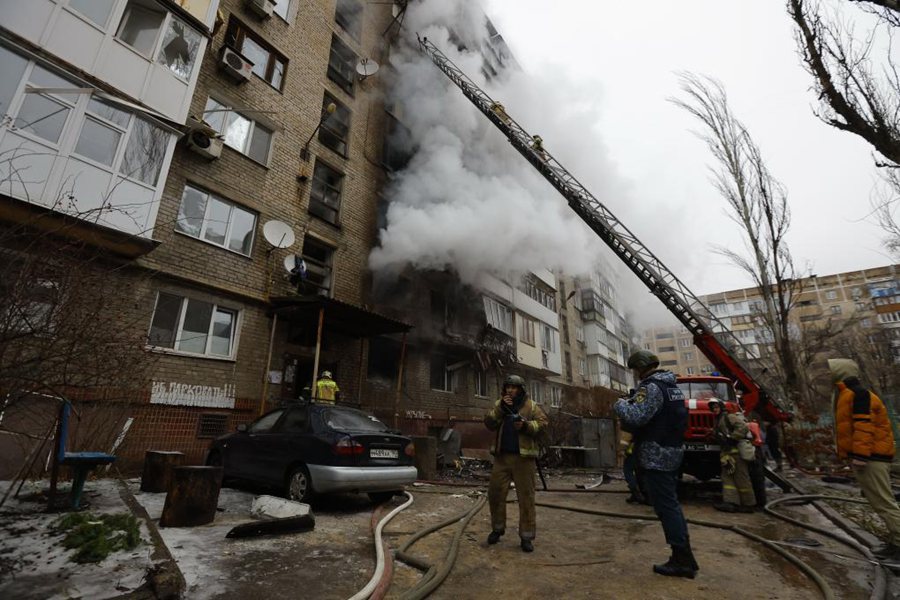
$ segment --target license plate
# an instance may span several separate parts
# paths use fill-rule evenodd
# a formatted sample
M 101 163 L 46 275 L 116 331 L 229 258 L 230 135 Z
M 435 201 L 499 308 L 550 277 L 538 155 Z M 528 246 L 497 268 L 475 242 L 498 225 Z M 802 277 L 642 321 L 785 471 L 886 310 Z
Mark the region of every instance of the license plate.
M 398 451 L 393 449 L 370 449 L 370 458 L 391 458 L 395 459 L 398 458 Z
M 702 451 L 713 451 L 717 452 L 721 450 L 720 445 L 706 444 L 689 444 L 691 445 L 686 445 L 685 450 L 688 451 L 693 451 L 697 452 Z

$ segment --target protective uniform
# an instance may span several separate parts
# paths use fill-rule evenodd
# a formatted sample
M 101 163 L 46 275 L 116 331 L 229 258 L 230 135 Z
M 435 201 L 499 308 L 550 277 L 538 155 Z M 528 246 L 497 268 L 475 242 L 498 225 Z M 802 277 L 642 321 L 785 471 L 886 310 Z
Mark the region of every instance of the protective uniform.
M 724 404 L 719 402 L 722 412 L 718 415 L 715 430 L 715 435 L 721 446 L 720 456 L 721 466 L 721 476 L 723 488 L 723 504 L 715 506 L 719 509 L 730 513 L 739 510 L 743 512 L 751 512 L 756 504 L 756 500 L 750 475 L 748 461 L 741 458 L 737 445 L 738 441 L 747 440 L 750 432 L 746 420 L 741 413 L 726 413 Z
M 536 534 L 535 485 L 536 462 L 539 452 L 536 436 L 547 426 L 548 420 L 542 409 L 525 394 L 525 382 L 519 376 L 508 376 L 504 384 L 504 393 L 507 385 L 513 385 L 519 388 L 511 406 L 505 404 L 501 398 L 484 417 L 484 423 L 489 430 L 496 432 L 491 447 L 494 458 L 488 493 L 492 530 L 487 542 L 496 543 L 506 530 L 506 502 L 511 481 L 515 483 L 519 512 L 519 533 L 523 550 L 530 551 Z M 516 431 L 515 426 L 516 421 L 522 422 L 522 427 Z
M 642 349 L 632 354 L 628 361 L 628 367 L 642 375 L 639 387 L 631 397 L 617 400 L 614 409 L 623 426 L 633 432 L 638 446 L 638 459 L 647 493 L 664 530 L 666 541 L 672 548 L 672 555 L 666 563 L 652 567 L 655 572 L 663 575 L 694 578 L 699 568 L 692 553 L 687 527 L 677 496 L 677 476 L 684 453 L 684 436 L 688 422 L 688 414 L 683 393 L 677 388 L 675 374 L 664 370 L 655 370 L 659 363 L 658 357 Z
M 316 397 L 319 403 L 334 404 L 337 396 L 340 390 L 336 382 L 331 377 L 331 373 L 328 371 L 323 371 L 320 377 L 316 383 L 317 396 Z
M 881 399 L 862 385 L 859 379 L 859 367 L 854 361 L 847 359 L 830 359 L 828 364 L 836 389 L 836 397 L 834 401 L 834 419 L 836 431 L 837 452 L 840 459 L 851 459 L 864 462 L 864 466 L 855 466 L 856 476 L 865 497 L 873 509 L 884 521 L 890 535 L 888 545 L 877 553 L 880 557 L 900 560 L 900 509 L 892 492 L 890 477 L 890 469 L 894 454 L 894 439 L 889 415 Z

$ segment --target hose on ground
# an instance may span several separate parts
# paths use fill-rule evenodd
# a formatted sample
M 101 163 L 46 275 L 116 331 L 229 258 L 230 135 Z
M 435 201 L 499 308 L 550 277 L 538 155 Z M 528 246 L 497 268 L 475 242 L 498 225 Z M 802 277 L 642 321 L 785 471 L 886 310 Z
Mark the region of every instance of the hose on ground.
M 869 548 L 854 539 L 839 535 L 833 531 L 803 522 L 799 520 L 774 510 L 776 506 L 798 501 L 809 502 L 815 504 L 814 500 L 830 500 L 853 503 L 866 504 L 865 500 L 830 495 L 812 494 L 787 496 L 768 502 L 764 508 L 766 513 L 782 520 L 815 532 L 830 538 L 859 552 L 869 563 L 874 563 L 875 575 L 871 600 L 879 600 L 885 596 L 887 585 L 885 573 Z
M 407 501 L 390 512 L 379 522 L 374 534 L 374 538 L 376 551 L 376 569 L 367 585 L 350 598 L 350 600 L 367 600 L 378 584 L 383 574 L 385 564 L 383 547 L 381 541 L 381 536 L 385 525 L 397 514 L 408 507 L 413 503 L 413 496 L 408 492 L 403 493 L 408 497 Z
M 835 596 L 829 585 L 818 572 L 794 555 L 786 550 L 763 538 L 734 525 L 696 519 L 686 519 L 687 522 L 696 525 L 731 531 L 763 544 L 776 552 L 796 566 L 816 584 L 825 600 L 834 600 Z M 537 506 L 594 515 L 641 520 L 658 520 L 655 515 L 624 513 L 577 507 L 573 507 L 545 502 L 535 502 Z
M 459 520 L 459 526 L 454 535 L 448 552 L 440 565 L 434 566 L 428 566 L 424 561 L 420 561 L 416 568 L 428 567 L 425 575 L 416 585 L 401 596 L 401 600 L 420 600 L 426 597 L 442 584 L 454 566 L 458 555 L 461 537 L 470 522 L 486 503 L 486 497 L 482 496 L 468 512 L 464 515 L 445 520 L 435 526 L 431 526 L 415 534 L 402 548 L 404 556 L 413 542 L 428 534 Z M 403 560 L 400 552 L 396 555 Z

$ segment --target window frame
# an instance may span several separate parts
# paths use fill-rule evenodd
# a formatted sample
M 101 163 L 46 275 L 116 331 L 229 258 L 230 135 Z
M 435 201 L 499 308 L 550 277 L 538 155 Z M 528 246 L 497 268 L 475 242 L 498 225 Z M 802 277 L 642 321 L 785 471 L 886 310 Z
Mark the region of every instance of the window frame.
M 484 306 L 487 323 L 492 326 L 495 330 L 500 331 L 510 337 L 515 338 L 515 322 L 514 311 L 506 305 L 490 296 L 484 295 Z M 508 325 L 505 321 L 505 316 L 509 316 Z M 494 325 L 495 321 L 501 325 Z M 496 316 L 496 319 L 491 318 Z
M 286 23 L 291 24 L 290 16 L 293 0 L 277 0 L 273 13 L 283 20 Z M 286 6 L 283 16 L 278 10 L 278 6 Z
M 335 23 L 353 39 L 359 43 L 362 33 L 362 24 L 363 14 L 365 10 L 365 4 L 356 0 L 337 0 L 335 7 L 335 12 L 334 19 Z M 349 26 L 354 24 L 339 17 L 342 2 L 353 2 L 359 9 L 355 23 L 355 27 Z
M 146 347 L 152 351 L 219 360 L 234 361 L 236 358 L 242 310 L 222 305 L 216 302 L 162 289 L 157 290 L 147 335 Z M 193 352 L 178 348 L 184 329 L 184 321 L 190 300 L 211 305 L 210 318 L 207 329 L 204 353 Z M 151 334 L 159 305 L 160 298 L 164 294 L 179 298 L 180 302 L 172 343 L 172 347 L 158 345 L 152 342 Z M 218 312 L 228 313 L 232 315 L 231 335 L 229 341 L 229 355 L 224 355 L 210 353 L 213 337 L 212 332 L 215 319 Z
M 326 297 L 331 297 L 334 283 L 334 268 L 335 254 L 337 249 L 321 239 L 314 236 L 306 235 L 303 242 L 300 252 L 301 257 L 305 262 L 307 266 L 307 272 L 316 269 L 325 272 L 325 278 L 328 286 L 312 282 L 307 277 L 306 281 L 320 291 L 325 291 Z M 327 263 L 306 254 L 308 241 L 325 249 L 329 252 Z
M 325 91 L 323 97 L 321 119 L 317 139 L 322 145 L 343 158 L 349 158 L 349 147 L 351 131 L 352 113 L 348 106 L 336 98 L 331 92 Z M 328 122 L 343 110 L 347 115 L 346 123 L 340 123 L 346 130 L 342 137 Z M 323 133 L 327 139 L 328 135 L 338 141 L 338 146 L 343 146 L 342 151 L 329 144 L 329 142 L 323 139 Z M 327 111 L 327 106 L 332 103 L 336 104 L 336 110 L 330 114 Z
M 225 43 L 247 59 L 247 55 L 244 51 L 244 41 L 248 37 L 264 51 L 268 53 L 264 77 L 253 70 L 254 75 L 265 82 L 271 87 L 279 92 L 283 92 L 285 81 L 287 76 L 289 60 L 267 40 L 232 15 L 229 20 L 225 38 Z M 277 86 L 272 82 L 276 72 L 276 65 L 279 61 L 282 66 L 281 77 Z M 258 65 L 254 61 L 254 68 Z
M 519 340 L 529 346 L 536 347 L 535 332 L 535 320 L 520 314 L 519 317 L 520 324 L 519 331 Z
M 541 350 L 550 353 L 556 353 L 558 348 L 558 344 L 556 341 L 556 337 L 559 333 L 550 325 L 541 321 Z
M 332 40 L 329 49 L 329 59 L 326 72 L 326 77 L 352 98 L 355 96 L 355 90 L 356 78 L 355 65 L 359 58 L 356 52 L 347 44 L 343 42 L 338 35 L 332 33 Z M 340 68 L 342 63 L 345 68 L 349 65 L 349 77 Z M 352 55 L 352 59 L 348 64 L 345 59 Z M 335 58 L 344 62 L 335 64 Z
M 316 159 L 310 184 L 309 202 L 308 211 L 309 213 L 334 225 L 339 226 L 343 196 L 343 191 L 344 181 L 346 177 L 345 173 L 335 168 L 317 156 Z M 325 188 L 322 196 L 327 197 L 329 191 L 336 192 L 336 207 L 330 206 L 327 202 L 316 196 L 315 192 L 317 183 L 317 173 L 320 167 L 324 170 L 329 172 L 339 178 L 339 187 L 332 186 L 322 179 L 321 184 Z M 314 210 L 314 203 L 322 207 L 323 211 L 334 211 L 334 216 L 332 220 Z
M 204 213 L 197 236 L 193 236 L 189 232 L 179 229 L 180 218 L 176 218 L 174 229 L 176 233 L 195 239 L 247 258 L 252 258 L 253 246 L 256 240 L 256 230 L 259 220 L 259 214 L 256 212 L 228 199 L 222 197 L 188 180 L 183 188 L 181 201 L 178 214 L 181 215 L 181 208 L 183 204 L 186 190 L 190 188 L 197 192 L 205 194 L 206 198 Z M 224 244 L 219 244 L 205 237 L 209 218 L 211 203 L 211 198 L 229 206 L 229 220 L 224 233 Z M 233 218 L 235 208 L 249 214 L 253 217 L 253 225 L 251 229 L 251 236 L 248 253 L 244 253 L 229 247 L 233 227 L 235 222 Z
M 203 118 L 206 123 L 211 123 L 207 115 L 213 113 L 222 113 L 222 128 L 226 131 L 220 131 L 210 124 L 222 138 L 225 146 L 241 154 L 261 166 L 268 168 L 272 157 L 276 133 L 275 128 L 250 117 L 233 108 L 232 103 L 213 95 L 208 95 L 203 114 Z M 243 149 L 237 148 L 228 141 L 227 136 L 228 127 L 232 124 L 228 123 L 228 117 L 232 113 L 248 121 L 250 125 Z M 253 156 L 249 153 L 253 143 L 253 138 L 258 128 L 268 132 L 269 138 L 265 159 L 261 160 Z M 218 107 L 210 108 L 210 103 L 215 103 Z

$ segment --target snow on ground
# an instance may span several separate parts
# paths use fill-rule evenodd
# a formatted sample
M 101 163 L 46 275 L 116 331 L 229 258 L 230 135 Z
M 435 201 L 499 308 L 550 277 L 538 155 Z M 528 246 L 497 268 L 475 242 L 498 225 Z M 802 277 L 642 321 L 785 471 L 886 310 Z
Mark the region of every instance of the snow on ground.
M 116 597 L 136 589 L 143 583 L 146 572 L 153 564 L 150 556 L 153 549 L 145 524 L 141 524 L 142 544 L 133 550 L 113 553 L 101 562 L 93 564 L 78 564 L 69 560 L 75 551 L 64 549 L 61 543 L 64 536 L 50 532 L 52 523 L 64 513 L 44 513 L 45 503 L 43 494 L 48 488 L 47 480 L 25 483 L 19 498 L 10 496 L 0 511 L 0 598 L 59 600 L 73 598 L 87 598 L 99 600 Z M 104 514 L 131 512 L 120 497 L 116 480 L 87 481 L 83 498 L 90 512 Z M 0 498 L 6 492 L 11 482 L 3 481 L 0 485 Z M 29 496 L 41 499 L 29 500 Z
M 227 591 L 228 583 L 233 574 L 222 569 L 223 559 L 233 555 L 239 555 L 246 550 L 240 540 L 226 539 L 226 535 L 234 526 L 254 520 L 249 513 L 255 494 L 222 487 L 219 497 L 218 511 L 214 522 L 208 525 L 185 528 L 171 527 L 159 529 L 161 535 L 186 580 L 186 597 L 198 599 L 214 597 Z M 139 481 L 135 480 L 129 483 L 136 500 L 147 510 L 150 517 L 157 523 L 163 511 L 166 494 L 141 492 L 139 488 Z

